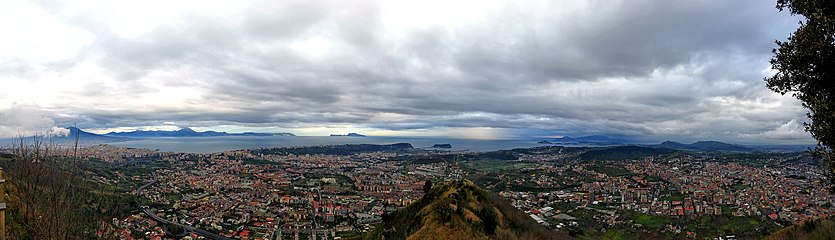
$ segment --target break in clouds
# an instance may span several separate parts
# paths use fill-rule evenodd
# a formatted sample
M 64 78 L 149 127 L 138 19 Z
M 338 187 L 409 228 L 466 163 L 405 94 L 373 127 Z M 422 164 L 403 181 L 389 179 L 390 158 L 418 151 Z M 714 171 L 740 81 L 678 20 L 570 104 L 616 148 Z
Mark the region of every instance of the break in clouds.
M 349 129 L 383 135 L 464 135 L 487 131 L 489 137 L 525 137 L 598 134 L 628 136 L 649 141 L 713 139 L 740 142 L 808 142 L 812 140 L 802 129 L 806 111 L 790 96 L 782 96 L 765 88 L 762 78 L 771 75 L 769 62 L 775 39 L 785 40 L 796 27 L 799 19 L 777 11 L 771 1 L 579 1 L 505 2 L 479 1 L 458 2 L 322 1 L 219 1 L 63 2 L 51 3 L 8 0 L 0 10 L 0 74 L 0 135 L 77 124 L 82 128 L 104 131 L 123 129 L 186 126 L 231 130 L 289 131 L 306 135 L 324 135 Z

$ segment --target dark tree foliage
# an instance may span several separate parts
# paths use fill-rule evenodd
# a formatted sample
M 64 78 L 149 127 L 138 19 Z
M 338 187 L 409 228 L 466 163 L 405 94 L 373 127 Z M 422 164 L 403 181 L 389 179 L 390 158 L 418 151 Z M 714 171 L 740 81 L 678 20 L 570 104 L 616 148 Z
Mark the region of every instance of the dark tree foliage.
M 835 1 L 827 0 L 777 0 L 777 7 L 780 11 L 787 10 L 793 15 L 799 15 L 805 18 L 795 32 L 785 42 L 777 41 L 778 48 L 773 50 L 774 56 L 770 61 L 773 69 L 777 70 L 776 75 L 765 79 L 767 87 L 776 92 L 783 94 L 791 92 L 808 110 L 807 115 L 812 122 L 804 123 L 806 129 L 818 142 L 818 147 L 811 152 L 823 159 L 830 179 L 830 186 L 835 191 L 835 165 L 832 160 L 835 155 L 832 148 L 835 144 L 835 89 Z
M 6 211 L 8 222 L 7 234 L 13 239 L 117 239 L 120 233 L 113 230 L 109 223 L 113 218 L 124 212 L 127 202 L 117 190 L 118 186 L 108 189 L 98 182 L 85 178 L 82 171 L 76 167 L 77 158 L 63 157 L 49 134 L 33 136 L 31 142 L 22 137 L 18 138 L 10 158 L 0 158 L 1 175 L 6 181 L 3 185 L 2 200 L 8 204 Z
M 428 193 L 431 189 L 433 184 L 432 184 L 431 180 L 426 180 L 424 184 L 423 189 L 424 193 Z

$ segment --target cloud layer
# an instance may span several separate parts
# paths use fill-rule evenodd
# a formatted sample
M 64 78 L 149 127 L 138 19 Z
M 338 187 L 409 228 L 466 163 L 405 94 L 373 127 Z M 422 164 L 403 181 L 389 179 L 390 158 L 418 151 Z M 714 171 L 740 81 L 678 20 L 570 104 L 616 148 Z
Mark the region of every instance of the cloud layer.
M 11 0 L 8 8 L 0 9 L 0 28 L 5 34 L 0 46 L 0 80 L 7 86 L 0 93 L 0 110 L 8 114 L 21 106 L 36 106 L 60 126 L 75 122 L 81 127 L 98 129 L 159 127 L 174 124 L 209 128 L 246 129 L 280 129 L 320 135 L 340 128 L 394 135 L 450 135 L 495 128 L 493 136 L 530 137 L 531 132 L 553 135 L 608 134 L 633 136 L 644 139 L 713 139 L 747 141 L 756 134 L 777 140 L 810 140 L 805 133 L 793 133 L 791 138 L 772 133 L 788 123 L 804 121 L 804 111 L 795 99 L 770 92 L 763 85 L 762 78 L 770 74 L 768 62 L 774 39 L 786 39 L 798 20 L 776 10 L 773 3 L 758 1 L 703 1 L 682 3 L 665 1 L 514 2 L 490 1 L 455 2 L 435 1 L 416 3 L 384 1 L 263 1 L 226 3 L 220 1 L 98 2 L 39 5 L 31 2 Z M 13 129 L 17 123 L 5 121 L 0 126 Z

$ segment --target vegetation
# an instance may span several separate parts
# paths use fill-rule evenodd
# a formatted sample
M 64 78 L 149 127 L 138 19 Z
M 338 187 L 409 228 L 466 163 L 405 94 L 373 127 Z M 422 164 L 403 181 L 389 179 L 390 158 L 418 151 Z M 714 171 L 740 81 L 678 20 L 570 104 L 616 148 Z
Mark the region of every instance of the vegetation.
M 634 146 L 618 146 L 616 147 L 590 150 L 579 155 L 580 160 L 607 160 L 605 161 L 620 160 L 634 159 L 663 154 L 668 154 L 676 152 L 675 150 L 661 148 L 657 148 Z
M 640 224 L 649 229 L 656 231 L 663 229 L 669 222 L 670 221 L 665 218 L 661 217 L 647 214 L 639 214 L 635 220 L 636 223 Z
M 102 237 L 96 233 L 106 234 L 106 220 L 123 213 L 129 203 L 133 202 L 115 189 L 102 183 L 82 177 L 83 173 L 74 167 L 77 163 L 74 158 L 56 158 L 54 153 L 56 149 L 47 138 L 36 136 L 29 142 L 21 138 L 12 158 L 0 159 L 0 164 L 3 168 L 6 181 L 4 188 L 7 196 L 4 200 L 8 203 L 7 211 L 9 222 L 8 235 L 18 239 L 88 239 Z
M 497 196 L 479 188 L 472 182 L 468 180 L 437 183 L 420 199 L 407 207 L 383 216 L 383 223 L 375 231 L 363 236 L 363 239 L 553 239 L 566 237 L 536 223 L 525 214 L 506 203 Z
M 809 220 L 785 228 L 765 238 L 767 240 L 826 240 L 835 239 L 835 222 L 831 219 L 823 219 Z
M 818 142 L 818 147 L 813 151 L 815 155 L 822 158 L 827 165 L 830 181 L 830 187 L 835 190 L 835 155 L 832 148 L 835 144 L 835 2 L 827 0 L 777 0 L 777 7 L 780 11 L 787 10 L 793 15 L 801 15 L 806 19 L 800 22 L 800 26 L 785 42 L 777 41 L 778 48 L 773 50 L 774 56 L 770 61 L 772 68 L 776 70 L 775 75 L 765 79 L 767 87 L 776 92 L 783 94 L 791 92 L 803 105 L 808 110 L 807 115 L 812 122 L 804 124 L 806 129 Z
M 433 184 L 431 181 L 432 180 L 426 180 L 424 184 L 423 189 L 424 193 L 428 193 L 431 189 Z
M 607 175 L 610 176 L 623 176 L 633 174 L 632 172 L 625 168 L 621 166 L 605 165 L 594 165 L 591 169 L 596 172 L 602 173 Z

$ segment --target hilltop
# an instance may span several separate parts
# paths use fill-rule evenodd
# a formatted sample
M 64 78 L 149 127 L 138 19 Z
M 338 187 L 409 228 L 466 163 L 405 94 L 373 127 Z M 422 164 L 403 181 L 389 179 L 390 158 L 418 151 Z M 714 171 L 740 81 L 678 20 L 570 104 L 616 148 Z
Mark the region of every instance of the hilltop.
M 384 214 L 382 224 L 374 231 L 364 236 L 363 239 L 569 239 L 567 235 L 546 228 L 538 224 L 528 216 L 510 205 L 499 197 L 480 188 L 468 180 L 460 180 L 437 183 L 423 197 L 406 207 L 392 213 Z

